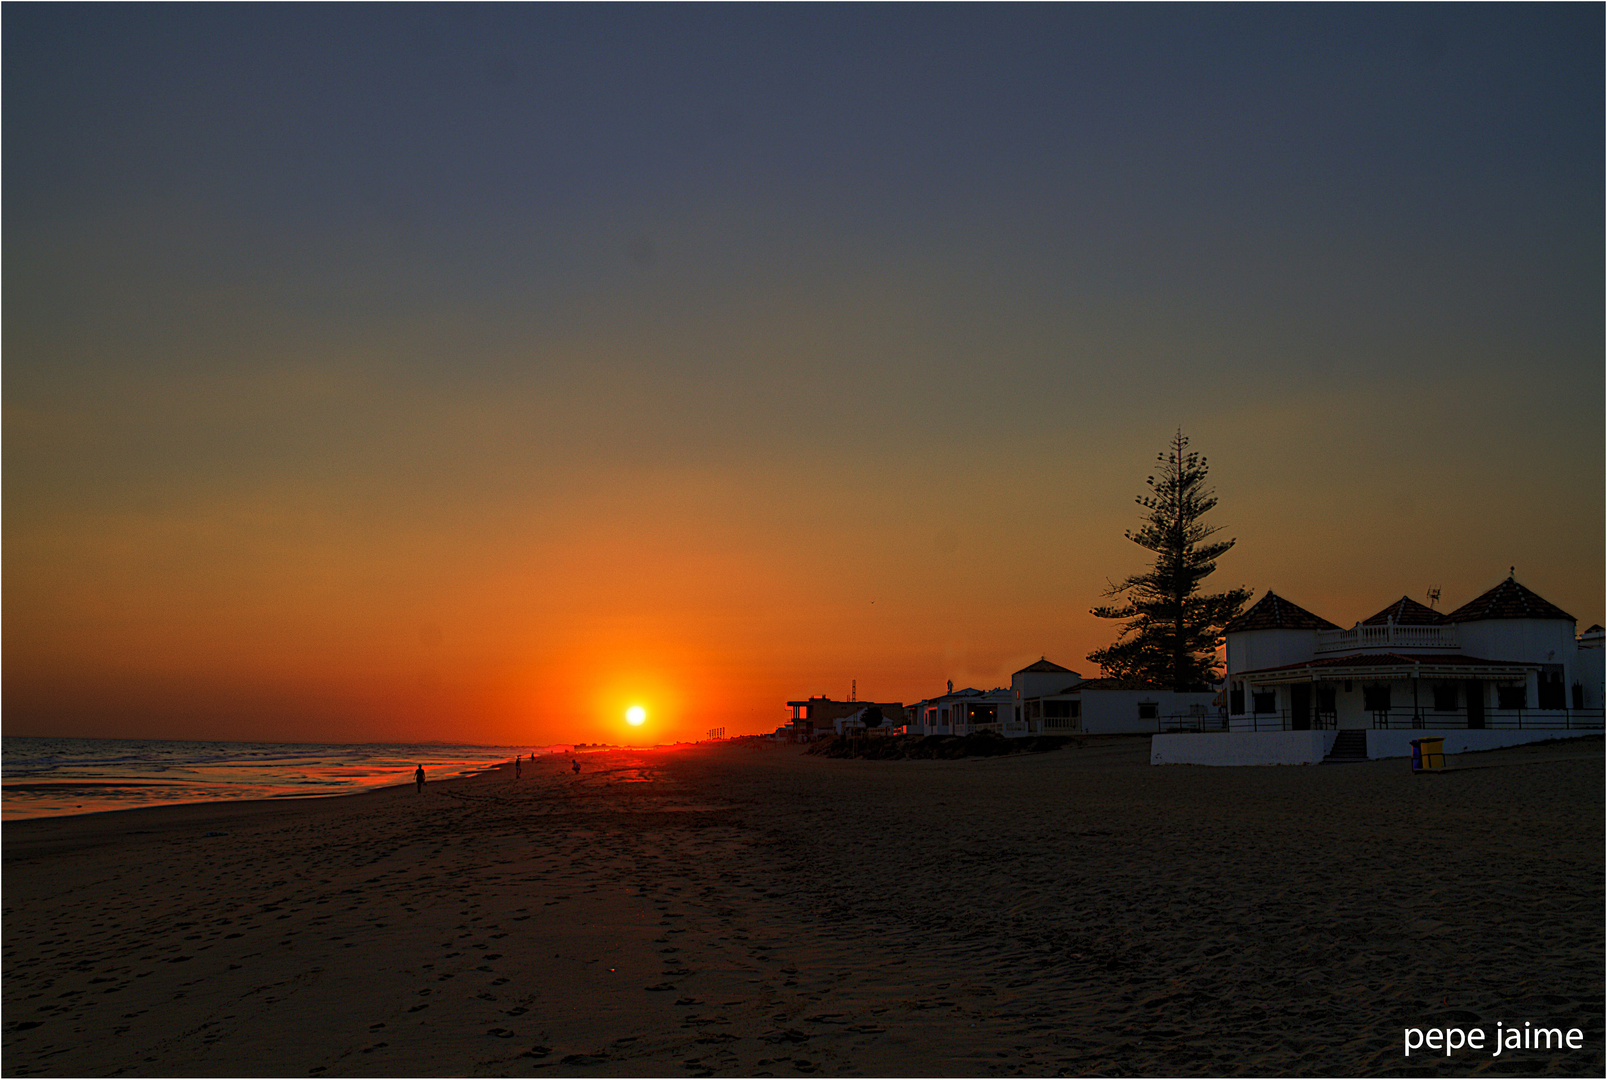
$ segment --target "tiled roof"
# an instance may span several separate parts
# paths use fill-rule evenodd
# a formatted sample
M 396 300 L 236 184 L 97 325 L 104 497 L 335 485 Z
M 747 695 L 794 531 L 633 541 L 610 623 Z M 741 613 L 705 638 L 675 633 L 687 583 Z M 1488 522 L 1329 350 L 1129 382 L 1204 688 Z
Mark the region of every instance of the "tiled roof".
M 1223 631 L 1228 633 L 1264 629 L 1339 629 L 1336 625 L 1296 605 L 1269 590 L 1251 608 L 1227 624 Z
M 1573 617 L 1518 583 L 1510 576 L 1495 587 L 1449 614 L 1448 619 L 1452 622 L 1479 621 L 1501 619 L 1549 619 L 1575 621 Z
M 1045 657 L 1013 674 L 1017 674 L 1038 672 L 1045 673 L 1059 673 L 1076 674 L 1071 670 L 1049 661 Z
M 1403 595 L 1400 600 L 1372 616 L 1362 621 L 1362 625 L 1382 625 L 1392 622 L 1396 625 L 1440 625 L 1450 621 L 1444 613 L 1436 611 Z

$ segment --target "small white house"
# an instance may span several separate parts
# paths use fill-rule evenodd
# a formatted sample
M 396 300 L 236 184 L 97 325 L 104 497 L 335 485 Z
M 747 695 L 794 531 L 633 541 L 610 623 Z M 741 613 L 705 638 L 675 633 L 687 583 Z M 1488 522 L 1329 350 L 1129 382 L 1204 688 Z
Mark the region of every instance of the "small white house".
M 927 735 L 964 735 L 983 732 L 992 732 L 1010 737 L 1020 733 L 1011 691 L 1001 688 L 985 691 L 968 688 L 917 703 L 908 718 L 907 733 Z
M 1017 735 L 1061 734 L 1150 733 L 1168 730 L 1205 730 L 1221 726 L 1221 712 L 1211 692 L 1176 692 L 1161 687 L 1124 685 L 1108 678 L 1087 679 L 1044 658 L 1012 675 L 1012 694 L 1020 719 Z

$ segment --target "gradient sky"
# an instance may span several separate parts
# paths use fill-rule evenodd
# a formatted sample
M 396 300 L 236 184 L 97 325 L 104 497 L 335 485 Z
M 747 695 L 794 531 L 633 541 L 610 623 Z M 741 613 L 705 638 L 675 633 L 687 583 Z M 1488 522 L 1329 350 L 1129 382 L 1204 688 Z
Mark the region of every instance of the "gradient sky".
M 774 729 L 788 699 L 818 694 L 911 702 L 954 683 L 990 688 L 1042 654 L 1081 672 L 1117 627 L 1089 615 L 1106 583 L 1142 568 L 1146 554 L 1123 539 L 1155 455 L 1179 426 L 1210 460 L 1224 534 L 1239 539 L 1208 585 L 1272 589 L 1344 626 L 1436 585 L 1455 607 L 1508 573 L 1588 624 L 1604 620 L 1603 10 L 1599 5 L 1379 7 L 79 7 L 4 7 L 4 730 L 10 734 L 309 740 L 620 741 Z M 651 718 L 633 734 L 621 717 L 637 701 Z

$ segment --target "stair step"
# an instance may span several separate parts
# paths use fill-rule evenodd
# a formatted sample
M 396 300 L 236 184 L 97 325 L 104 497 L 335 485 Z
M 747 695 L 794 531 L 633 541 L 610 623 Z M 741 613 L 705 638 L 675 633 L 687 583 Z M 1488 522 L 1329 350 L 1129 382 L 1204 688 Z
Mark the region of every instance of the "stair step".
M 1347 730 L 1338 732 L 1328 755 L 1324 758 L 1324 762 L 1341 763 L 1359 762 L 1368 760 L 1367 753 L 1367 733 L 1363 730 Z

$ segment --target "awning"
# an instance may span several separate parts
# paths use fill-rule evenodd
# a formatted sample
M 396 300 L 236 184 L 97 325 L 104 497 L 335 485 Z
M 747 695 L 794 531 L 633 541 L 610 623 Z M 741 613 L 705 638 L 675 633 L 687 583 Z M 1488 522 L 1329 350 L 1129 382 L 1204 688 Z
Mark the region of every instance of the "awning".
M 1398 679 L 1432 679 L 1461 680 L 1465 679 L 1504 680 L 1525 679 L 1529 673 L 1540 668 L 1540 664 L 1511 661 L 1493 661 L 1475 657 L 1443 654 L 1415 656 L 1397 653 L 1385 653 L 1323 658 L 1279 667 L 1235 673 L 1231 678 L 1257 685 L 1271 685 L 1352 679 L 1387 681 Z

